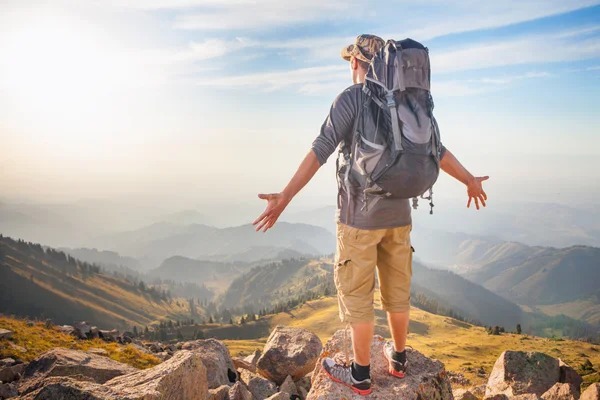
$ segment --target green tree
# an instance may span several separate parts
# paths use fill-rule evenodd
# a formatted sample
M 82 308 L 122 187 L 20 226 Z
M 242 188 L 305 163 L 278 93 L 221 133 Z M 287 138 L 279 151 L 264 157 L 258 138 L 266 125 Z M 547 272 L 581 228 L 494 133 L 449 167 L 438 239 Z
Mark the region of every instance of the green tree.
M 212 315 L 210 315 L 208 323 L 211 324 L 215 323 L 214 322 Z
M 133 328 L 133 333 L 134 337 L 137 337 L 135 338 L 139 337 L 139 333 L 137 328 L 135 325 Z
M 181 331 L 179 330 L 181 329 L 177 329 L 177 333 L 176 334 L 178 341 L 183 341 L 184 339 L 184 338 Z
M 517 324 L 516 329 L 516 333 L 518 334 L 522 334 L 522 328 L 520 324 Z

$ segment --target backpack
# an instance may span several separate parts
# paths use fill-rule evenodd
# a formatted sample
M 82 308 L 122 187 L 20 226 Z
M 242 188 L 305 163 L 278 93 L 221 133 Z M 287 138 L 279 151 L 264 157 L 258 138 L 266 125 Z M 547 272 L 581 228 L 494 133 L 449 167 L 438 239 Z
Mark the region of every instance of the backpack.
M 413 208 L 417 208 L 419 197 L 430 201 L 430 214 L 433 214 L 432 188 L 439 175 L 441 146 L 439 128 L 433 114 L 434 105 L 430 90 L 430 63 L 428 49 L 411 38 L 399 41 L 389 40 L 371 61 L 362 89 L 363 105 L 354 123 L 351 143 L 342 146 L 346 166 L 341 178 L 346 184 L 361 188 L 367 205 L 373 197 L 413 198 Z M 423 196 L 428 191 L 429 197 Z

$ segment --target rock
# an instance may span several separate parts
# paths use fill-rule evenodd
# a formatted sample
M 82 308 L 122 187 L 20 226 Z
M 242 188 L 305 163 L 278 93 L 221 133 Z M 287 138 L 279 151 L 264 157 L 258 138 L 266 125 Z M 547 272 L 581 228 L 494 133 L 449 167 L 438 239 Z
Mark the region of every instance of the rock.
M 4 339 L 8 340 L 12 338 L 13 334 L 13 332 L 9 330 L 5 329 L 0 329 L 0 340 Z
M 220 386 L 235 382 L 237 376 L 234 365 L 228 350 L 223 343 L 215 339 L 209 339 L 205 340 L 197 340 L 184 343 L 182 347 L 183 350 L 191 350 L 197 353 L 202 358 L 203 362 L 207 369 L 207 377 L 209 389 L 217 388 Z
M 278 392 L 275 384 L 259 375 L 248 370 L 242 370 L 240 374 L 241 379 L 245 382 L 247 386 L 249 391 L 251 392 L 255 399 L 264 399 Z
M 162 352 L 154 354 L 155 357 L 164 362 L 164 361 L 169 360 L 172 356 L 172 355 L 166 352 Z
M 588 387 L 582 395 L 580 399 L 581 400 L 600 400 L 600 383 L 594 383 Z
M 579 399 L 579 394 L 574 386 L 567 383 L 557 383 L 552 387 L 540 397 L 544 400 L 575 400 Z
M 27 349 L 14 343 L 10 341 L 8 343 L 10 348 L 14 350 L 15 351 L 22 353 L 27 353 L 28 351 Z
M 0 399 L 6 399 L 10 398 L 15 397 L 18 395 L 17 384 L 15 383 L 11 383 L 1 384 L 0 382 Z
M 261 351 L 259 350 L 255 350 L 254 353 L 244 358 L 244 361 L 255 366 L 256 366 L 257 362 L 261 355 Z
M 175 399 L 186 400 L 203 400 L 208 399 L 208 386 L 206 376 L 206 369 L 199 354 L 188 351 L 180 351 L 173 358 L 150 369 L 138 371 L 133 373 L 115 378 L 107 382 L 105 386 L 119 393 L 129 394 L 133 397 L 148 400 Z
M 310 391 L 311 387 L 311 379 L 312 373 L 308 375 L 296 381 L 295 380 L 295 384 L 298 389 L 299 390 L 304 389 L 307 393 Z
M 49 329 L 55 326 L 54 325 L 54 324 L 52 320 L 50 319 L 46 319 L 44 323 L 45 328 Z
M 279 385 L 281 385 L 287 376 L 291 375 L 293 379 L 299 379 L 315 368 L 318 357 L 322 349 L 322 344 L 318 337 L 313 333 L 305 329 L 289 327 L 278 325 L 271 333 L 268 339 L 263 352 L 257 363 L 257 369 L 260 374 Z
M 96 326 L 92 326 L 89 333 L 88 334 L 88 338 L 91 339 L 96 339 L 100 338 L 99 331 L 99 330 Z
M 292 378 L 288 375 L 284 381 L 281 385 L 279 391 L 282 392 L 287 393 L 291 395 L 299 395 L 299 392 Z
M 300 387 L 298 388 L 300 397 L 302 400 L 306 399 L 308 395 L 308 392 L 304 387 Z
M 98 348 L 91 348 L 87 350 L 88 353 L 93 354 L 100 356 L 104 356 L 106 357 L 108 356 L 108 352 L 104 349 Z
M 485 396 L 486 386 L 485 384 L 477 386 L 476 386 L 469 389 L 469 390 L 472 394 L 478 398 L 482 398 Z
M 59 348 L 55 348 L 41 355 L 34 360 L 25 368 L 20 389 L 21 394 L 29 393 L 39 388 L 44 385 L 44 378 L 54 376 L 68 376 L 79 375 L 90 378 L 97 383 L 104 383 L 116 377 L 137 371 L 137 369 L 105 357 L 100 356 L 81 351 Z
M 116 330 L 99 330 L 99 337 L 105 341 L 108 342 L 116 342 L 118 337 L 119 337 L 119 332 Z
M 82 322 L 78 322 L 73 325 L 74 331 L 75 336 L 79 338 L 80 339 L 87 339 L 88 335 L 91 331 L 91 326 L 88 322 L 84 321 L 80 321 Z
M 453 391 L 454 400 L 478 400 L 478 399 L 473 393 L 466 389 L 457 389 Z
M 100 384 L 84 380 L 74 379 L 77 377 L 47 377 L 43 386 L 32 392 L 22 395 L 17 399 L 22 400 L 79 400 L 83 399 L 88 400 L 133 400 L 133 398 L 125 396 L 121 396 Z
M 229 399 L 232 400 L 253 400 L 252 394 L 250 392 L 242 383 L 242 382 L 237 381 L 235 385 L 230 388 L 229 393 Z
M 227 385 L 223 385 L 218 388 L 214 389 L 209 389 L 209 395 L 208 399 L 211 400 L 229 400 L 229 393 L 230 387 Z
M 17 362 L 12 358 L 7 358 L 0 360 L 0 367 L 7 366 L 11 366 L 15 364 Z
M 58 328 L 61 332 L 69 335 L 76 336 L 75 330 L 73 326 L 67 325 L 61 325 L 63 326 L 59 326 Z
M 17 365 L 7 366 L 0 368 L 0 383 L 10 383 L 16 381 L 20 379 L 27 364 L 15 364 Z
M 288 393 L 283 392 L 279 392 L 266 399 L 267 400 L 290 400 L 290 397 Z
M 559 382 L 562 383 L 566 383 L 572 385 L 578 397 L 580 394 L 581 386 L 583 379 L 574 369 L 560 359 L 559 360 L 560 375 Z
M 372 398 L 383 400 L 401 399 L 406 400 L 449 400 L 453 399 L 451 386 L 443 364 L 439 361 L 430 359 L 415 350 L 407 349 L 407 356 L 409 363 L 408 375 L 403 379 L 399 379 L 388 374 L 388 366 L 387 361 L 383 355 L 384 338 L 374 335 L 371 346 L 371 372 L 374 383 Z M 352 390 L 328 378 L 322 369 L 320 359 L 313 372 L 312 387 L 306 399 L 312 400 L 355 399 L 360 398 Z M 341 363 L 345 360 L 343 347 L 344 331 L 339 329 L 325 345 L 320 358 L 330 357 Z M 350 334 L 348 336 L 348 346 L 351 353 Z
M 245 361 L 245 360 L 238 357 L 232 357 L 232 362 L 233 360 L 234 367 L 236 370 L 243 369 L 256 373 L 256 366 L 252 364 Z
M 550 389 L 555 383 L 559 382 L 560 374 L 559 361 L 543 353 L 532 352 L 504 351 L 496 362 L 490 375 L 486 390 L 486 398 L 490 397 L 497 394 L 504 394 L 511 398 L 519 395 L 532 394 L 540 396 Z

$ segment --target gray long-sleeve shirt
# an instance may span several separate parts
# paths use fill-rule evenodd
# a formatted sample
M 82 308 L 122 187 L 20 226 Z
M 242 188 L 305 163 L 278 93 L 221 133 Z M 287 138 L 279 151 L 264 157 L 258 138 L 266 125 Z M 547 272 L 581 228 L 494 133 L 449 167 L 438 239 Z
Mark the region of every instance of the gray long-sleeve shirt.
M 398 227 L 412 224 L 410 200 L 391 197 L 381 198 L 365 207 L 363 194 L 360 188 L 350 186 L 351 193 L 349 197 L 344 185 L 340 185 L 338 193 L 336 220 L 347 225 L 361 229 L 381 229 Z M 355 120 L 362 105 L 362 84 L 356 84 L 343 91 L 335 100 L 317 138 L 313 142 L 312 149 L 321 165 L 325 163 L 341 142 L 351 143 L 351 137 Z M 442 147 L 442 158 L 446 149 Z

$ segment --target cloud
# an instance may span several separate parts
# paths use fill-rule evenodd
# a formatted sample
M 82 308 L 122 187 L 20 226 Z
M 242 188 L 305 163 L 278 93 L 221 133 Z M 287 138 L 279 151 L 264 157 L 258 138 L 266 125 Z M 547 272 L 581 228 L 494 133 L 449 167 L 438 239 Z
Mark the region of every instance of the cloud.
M 499 85 L 504 85 L 509 84 L 513 82 L 525 79 L 534 78 L 541 78 L 550 77 L 554 75 L 547 72 L 530 72 L 523 75 L 510 76 L 497 78 L 483 78 L 475 80 L 468 80 L 468 82 L 473 83 L 477 83 Z
M 262 73 L 223 77 L 209 80 L 209 81 L 204 80 L 197 82 L 198 85 L 205 86 L 228 87 L 232 88 L 249 87 L 255 87 L 267 91 L 280 90 L 284 89 L 313 94 L 319 92 L 337 83 L 337 87 L 344 82 L 349 82 L 349 74 L 347 65 L 332 65 L 330 66 L 302 68 L 288 71 Z M 343 71 L 347 72 L 346 79 L 344 79 Z
M 478 44 L 460 49 L 439 53 L 431 51 L 432 69 L 433 73 L 445 73 L 520 64 L 560 62 L 591 59 L 600 57 L 600 37 L 580 37 L 582 31 L 578 30 L 545 35 L 532 35 Z

